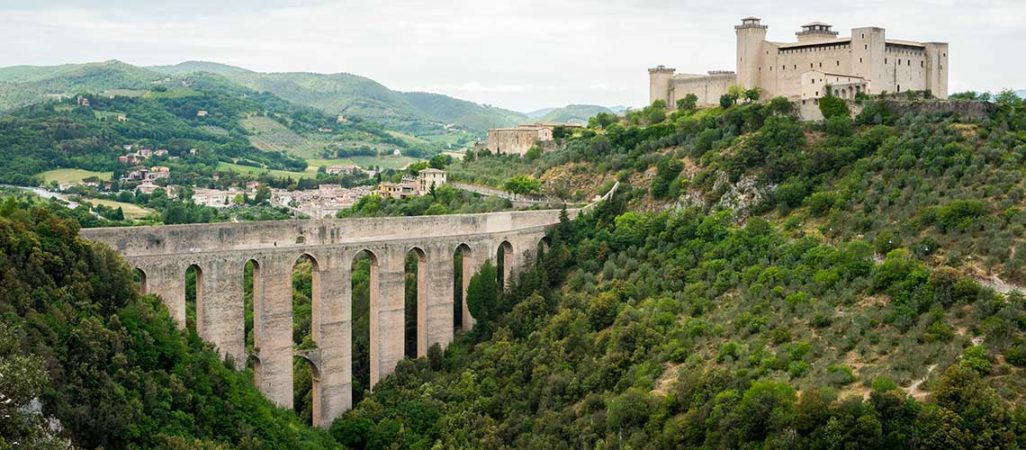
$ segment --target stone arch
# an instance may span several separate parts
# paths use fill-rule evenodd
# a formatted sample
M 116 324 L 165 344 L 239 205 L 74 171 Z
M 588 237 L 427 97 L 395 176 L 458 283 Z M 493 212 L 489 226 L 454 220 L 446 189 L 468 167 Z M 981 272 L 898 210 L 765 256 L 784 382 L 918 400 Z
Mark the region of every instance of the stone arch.
M 304 252 L 294 259 L 291 266 L 291 273 L 289 286 L 292 299 L 293 325 L 297 319 L 302 322 L 305 317 L 297 317 L 299 309 L 296 300 L 296 292 L 293 284 L 297 268 L 306 262 L 310 263 L 310 284 L 309 301 L 310 310 L 308 334 L 298 334 L 295 328 L 291 334 L 293 346 L 299 346 L 310 336 L 315 348 L 296 352 L 293 357 L 304 360 L 307 364 L 292 367 L 294 371 L 306 368 L 310 370 L 310 382 L 311 402 L 310 407 L 311 425 L 319 425 L 322 405 L 319 369 L 316 359 L 311 359 L 311 355 L 317 353 L 317 346 L 320 340 L 319 317 L 321 306 L 320 271 L 320 263 L 314 255 L 308 252 Z M 294 407 L 297 413 L 303 412 L 304 405 L 302 401 L 302 397 L 294 398 Z M 297 396 L 296 386 L 300 386 L 302 377 L 294 377 L 293 396 Z
M 191 322 L 196 333 L 201 337 L 205 336 L 204 312 L 204 305 L 205 301 L 203 293 L 203 271 L 198 263 L 194 263 L 187 266 L 184 273 L 185 283 L 185 297 L 184 301 L 186 306 L 186 327 L 188 328 L 191 315 Z M 190 301 L 190 293 L 188 287 L 190 272 L 193 273 L 194 280 L 192 294 L 192 300 Z
M 358 248 L 348 260 L 350 273 L 349 308 L 351 308 L 351 323 L 352 330 L 349 343 L 351 379 L 351 394 L 352 404 L 359 403 L 365 391 L 371 388 L 371 367 L 376 356 L 376 351 L 370 340 L 371 316 L 378 306 L 379 298 L 379 254 L 370 248 Z M 362 276 L 357 276 L 357 266 L 364 257 L 369 260 L 367 278 L 367 301 L 365 305 L 358 301 L 357 292 L 361 287 L 357 285 Z
M 259 354 L 260 342 L 263 332 L 262 327 L 263 321 L 258 319 L 262 316 L 264 301 L 264 281 L 260 262 L 254 258 L 250 258 L 243 265 L 243 285 L 244 299 L 243 314 L 245 322 L 244 329 L 244 337 L 248 355 L 254 355 Z M 254 375 L 259 378 L 259 358 L 250 358 L 249 362 L 253 363 Z M 251 284 L 246 282 L 247 276 Z
M 508 240 L 504 240 L 497 246 L 496 253 L 496 266 L 499 285 L 504 289 L 512 282 L 512 277 L 515 261 L 515 251 L 512 245 Z
M 416 267 L 413 275 L 415 276 L 414 295 L 405 290 L 410 284 L 408 278 L 410 276 L 409 267 L 405 267 L 404 273 L 406 282 L 404 286 L 404 327 L 405 332 L 404 343 L 404 356 L 414 358 L 426 355 L 428 335 L 427 333 L 428 277 L 427 269 L 428 265 L 428 256 L 424 249 L 418 246 L 413 246 L 406 251 L 404 258 L 408 261 L 415 260 Z M 410 301 L 412 296 L 412 306 Z
M 141 268 L 137 267 L 133 269 L 133 277 L 141 294 L 144 295 L 148 294 L 147 275 L 145 271 Z
M 474 273 L 474 264 L 475 256 L 471 247 L 466 242 L 460 242 L 453 251 L 454 289 L 454 328 L 464 330 L 468 330 L 472 328 L 473 324 L 473 320 L 466 303 L 466 294 L 469 286 L 470 280 Z

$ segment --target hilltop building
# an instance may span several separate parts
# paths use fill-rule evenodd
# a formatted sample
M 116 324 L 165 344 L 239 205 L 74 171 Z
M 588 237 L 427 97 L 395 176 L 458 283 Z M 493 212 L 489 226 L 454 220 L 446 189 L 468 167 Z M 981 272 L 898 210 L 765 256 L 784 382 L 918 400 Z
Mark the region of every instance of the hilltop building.
M 439 187 L 447 182 L 447 175 L 445 171 L 436 169 L 429 168 L 419 171 L 417 177 L 408 176 L 404 176 L 400 183 L 385 182 L 379 183 L 377 190 L 378 195 L 384 197 L 391 197 L 397 199 L 401 199 L 430 194 L 432 187 Z
M 948 94 L 948 44 L 940 42 L 921 42 L 887 39 L 885 29 L 877 27 L 852 28 L 850 37 L 839 37 L 829 24 L 818 22 L 806 24 L 796 33 L 797 42 L 787 43 L 766 41 L 768 27 L 755 17 L 746 17 L 735 27 L 737 72 L 725 71 L 712 71 L 705 75 L 677 74 L 675 69 L 661 66 L 650 69 L 650 102 L 663 99 L 670 108 L 689 94 L 695 94 L 702 105 L 718 104 L 720 98 L 730 86 L 738 85 L 746 89 L 759 88 L 764 98 L 781 96 L 794 100 L 818 99 L 830 93 L 841 98 L 854 98 L 856 94 L 900 93 L 910 91 L 928 91 L 938 98 L 946 98 Z
M 486 148 L 494 154 L 512 154 L 523 155 L 532 147 L 539 143 L 553 140 L 553 126 L 538 124 L 522 125 L 512 128 L 500 128 L 488 130 L 487 135 Z

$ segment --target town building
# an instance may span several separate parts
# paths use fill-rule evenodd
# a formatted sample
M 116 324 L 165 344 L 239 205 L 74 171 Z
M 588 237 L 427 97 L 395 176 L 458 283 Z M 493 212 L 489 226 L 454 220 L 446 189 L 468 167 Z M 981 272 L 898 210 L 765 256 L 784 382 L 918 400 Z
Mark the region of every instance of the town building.
M 939 98 L 948 98 L 948 44 L 941 42 L 922 42 L 888 39 L 885 29 L 877 27 L 852 28 L 850 36 L 840 38 L 831 25 L 819 21 L 806 24 L 796 33 L 797 41 L 786 43 L 766 40 L 768 27 L 755 17 L 746 17 L 736 28 L 736 71 L 712 71 L 707 74 L 678 74 L 675 69 L 661 66 L 650 69 L 650 102 L 664 100 L 669 108 L 689 94 L 694 94 L 701 105 L 719 104 L 719 98 L 735 85 L 748 89 L 759 89 L 763 98 L 782 96 L 792 100 L 817 99 L 829 94 L 843 98 L 853 98 L 860 93 L 875 95 L 883 93 L 928 92 Z
M 419 195 L 424 195 L 429 194 L 432 188 L 436 188 L 445 184 L 447 180 L 447 175 L 445 171 L 433 168 L 429 168 L 419 171 L 416 181 L 416 189 Z
M 342 165 L 334 165 L 329 167 L 325 169 L 326 174 L 331 175 L 343 175 L 356 173 L 360 171 L 360 169 L 357 165 L 349 164 Z
M 533 125 L 522 125 L 512 128 L 500 128 L 488 130 L 487 135 L 486 148 L 494 154 L 509 154 L 524 155 L 532 147 L 540 143 L 553 140 L 553 126 L 535 124 Z

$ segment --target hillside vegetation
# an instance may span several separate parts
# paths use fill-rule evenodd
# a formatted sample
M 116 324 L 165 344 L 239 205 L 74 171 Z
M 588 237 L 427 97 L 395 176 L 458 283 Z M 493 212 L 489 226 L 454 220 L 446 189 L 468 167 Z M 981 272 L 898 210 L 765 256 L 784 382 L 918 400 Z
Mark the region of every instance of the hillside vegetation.
M 1026 446 L 1026 302 L 1020 293 L 1001 294 L 977 281 L 981 270 L 1016 280 L 1023 275 L 1014 255 L 1022 237 L 1024 199 L 1013 193 L 1021 187 L 1026 110 L 1021 100 L 1005 94 L 992 117 L 977 122 L 952 116 L 897 116 L 875 100 L 855 121 L 840 114 L 820 125 L 797 122 L 785 101 L 663 114 L 661 106 L 631 114 L 622 121 L 599 116 L 589 131 L 564 141 L 564 149 L 526 163 L 525 171 L 540 175 L 559 166 L 584 165 L 596 175 L 612 172 L 624 189 L 592 215 L 558 227 L 548 253 L 489 309 L 472 310 L 481 321 L 473 333 L 432 358 L 407 362 L 332 429 L 338 440 L 357 448 L 413 447 L 566 448 L 1013 448 Z M 493 156 L 474 161 L 483 168 Z

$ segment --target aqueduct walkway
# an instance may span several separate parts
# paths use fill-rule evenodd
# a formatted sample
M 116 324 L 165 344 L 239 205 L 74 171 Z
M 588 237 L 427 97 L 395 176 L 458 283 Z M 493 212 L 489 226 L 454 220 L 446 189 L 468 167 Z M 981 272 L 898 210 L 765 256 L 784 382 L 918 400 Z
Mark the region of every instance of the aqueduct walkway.
M 314 365 L 313 412 L 315 425 L 326 426 L 352 406 L 352 325 L 351 270 L 353 258 L 364 251 L 370 253 L 370 371 L 371 385 L 392 372 L 404 355 L 405 257 L 412 250 L 418 257 L 417 354 L 422 356 L 433 343 L 445 347 L 454 337 L 454 255 L 458 248 L 463 254 L 464 294 L 471 274 L 487 259 L 495 258 L 498 248 L 503 247 L 504 279 L 508 280 L 537 256 L 537 250 L 548 229 L 559 222 L 559 210 L 546 210 L 463 215 L 230 223 L 118 228 L 82 229 L 82 237 L 107 244 L 121 253 L 142 276 L 144 292 L 159 295 L 179 325 L 184 327 L 186 315 L 185 273 L 192 266 L 196 272 L 196 328 L 199 335 L 242 368 L 246 359 L 243 274 L 247 263 L 253 262 L 254 367 L 257 385 L 268 399 L 282 407 L 293 407 L 293 365 L 292 272 L 297 260 L 306 256 L 314 261 L 311 333 L 317 349 L 300 353 Z M 463 302 L 464 328 L 474 323 Z M 569 210 L 571 219 L 579 210 Z

